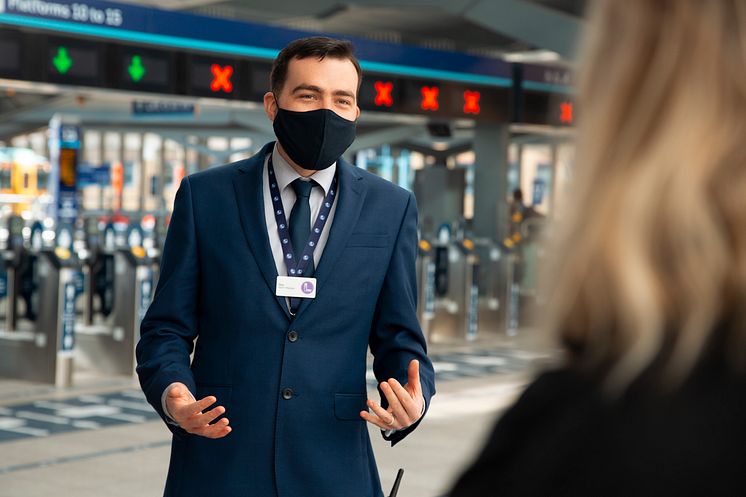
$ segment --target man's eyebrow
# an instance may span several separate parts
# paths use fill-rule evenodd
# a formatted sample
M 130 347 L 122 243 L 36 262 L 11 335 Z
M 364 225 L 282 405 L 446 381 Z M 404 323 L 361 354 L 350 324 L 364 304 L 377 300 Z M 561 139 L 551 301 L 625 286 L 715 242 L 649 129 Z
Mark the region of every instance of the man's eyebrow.
M 313 85 L 302 84 L 297 86 L 292 90 L 292 94 L 302 90 L 311 91 L 318 93 L 323 93 L 322 89 L 320 87 Z
M 355 94 L 352 92 L 345 90 L 336 90 L 333 95 L 340 96 L 347 96 L 354 100 L 356 99 Z
M 322 88 L 314 85 L 300 84 L 293 89 L 291 93 L 295 93 L 299 91 L 311 91 L 317 93 L 323 93 Z M 355 93 L 345 90 L 336 90 L 333 94 L 337 96 L 346 96 L 354 100 L 356 99 Z

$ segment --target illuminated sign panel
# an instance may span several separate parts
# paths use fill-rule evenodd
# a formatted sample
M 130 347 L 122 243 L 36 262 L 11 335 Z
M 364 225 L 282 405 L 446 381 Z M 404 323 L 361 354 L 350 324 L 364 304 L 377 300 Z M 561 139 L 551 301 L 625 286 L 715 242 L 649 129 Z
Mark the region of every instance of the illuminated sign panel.
M 522 108 L 517 119 L 520 122 L 530 124 L 544 124 L 554 126 L 570 126 L 575 124 L 577 110 L 571 96 L 533 91 L 524 91 L 522 93 Z
M 468 90 L 464 92 L 464 104 L 463 111 L 465 114 L 469 114 L 478 115 L 480 112 L 480 108 L 479 101 L 481 96 L 480 92 L 476 91 L 468 91 Z
M 47 46 L 47 81 L 71 84 L 96 85 L 100 83 L 102 73 L 100 60 L 101 60 L 99 48 L 92 44 L 82 44 L 71 39 L 49 39 Z
M 0 39 L 0 63 L 0 75 L 6 77 L 20 77 L 21 73 L 21 42 L 19 38 L 2 36 Z
M 171 92 L 173 88 L 172 58 L 171 53 L 133 47 L 123 47 L 120 52 L 119 63 L 119 86 L 124 89 Z
M 389 81 L 376 81 L 374 84 L 376 95 L 374 101 L 374 105 L 378 107 L 385 106 L 390 108 L 393 104 L 393 99 L 392 94 L 393 86 L 393 82 Z
M 225 98 L 231 98 L 238 94 L 241 87 L 239 73 L 239 61 L 210 57 L 192 56 L 191 60 L 190 71 L 190 93 L 195 95 Z
M 421 95 L 421 99 L 420 108 L 425 111 L 437 111 L 439 107 L 438 97 L 441 89 L 437 86 L 422 86 L 420 90 Z

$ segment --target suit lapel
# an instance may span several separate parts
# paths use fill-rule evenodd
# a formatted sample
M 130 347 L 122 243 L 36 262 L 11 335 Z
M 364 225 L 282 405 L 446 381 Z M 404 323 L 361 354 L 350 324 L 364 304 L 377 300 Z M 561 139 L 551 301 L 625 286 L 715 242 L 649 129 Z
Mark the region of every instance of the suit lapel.
M 257 154 L 240 164 L 233 179 L 234 188 L 243 232 L 257 264 L 270 291 L 275 295 L 277 271 L 273 256 L 269 245 L 268 232 L 265 219 L 263 177 L 265 156 L 273 150 L 274 141 L 264 146 Z M 290 317 L 284 298 L 276 297 L 278 303 L 288 317 Z
M 363 179 L 357 169 L 342 158 L 340 158 L 337 164 L 339 183 L 339 189 L 336 209 L 332 223 L 328 240 L 315 273 L 317 281 L 317 298 L 313 299 L 303 299 L 296 315 L 299 315 L 322 294 L 325 283 L 333 271 L 334 265 L 344 251 L 349 237 L 357 223 L 365 197 L 366 189 Z

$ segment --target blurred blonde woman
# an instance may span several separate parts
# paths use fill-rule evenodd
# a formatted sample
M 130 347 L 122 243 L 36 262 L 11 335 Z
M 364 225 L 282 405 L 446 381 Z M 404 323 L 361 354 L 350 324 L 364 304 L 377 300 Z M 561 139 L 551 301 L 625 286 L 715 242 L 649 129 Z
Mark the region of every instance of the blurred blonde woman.
M 578 131 L 578 179 L 550 280 L 554 282 L 549 323 L 567 352 L 563 367 L 540 376 L 498 423 L 481 455 L 454 486 L 451 497 L 516 496 L 705 496 L 746 495 L 746 161 L 746 0 L 595 0 L 590 3 L 589 23 L 580 58 L 579 101 L 583 119 Z

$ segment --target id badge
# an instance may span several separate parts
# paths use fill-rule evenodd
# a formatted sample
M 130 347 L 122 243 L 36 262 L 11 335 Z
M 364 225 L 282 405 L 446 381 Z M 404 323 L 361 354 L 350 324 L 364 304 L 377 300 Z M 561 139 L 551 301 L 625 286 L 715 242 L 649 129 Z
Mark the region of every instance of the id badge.
M 306 298 L 314 299 L 316 296 L 316 278 L 307 278 L 283 276 L 278 276 L 276 282 L 276 296 L 281 297 Z

